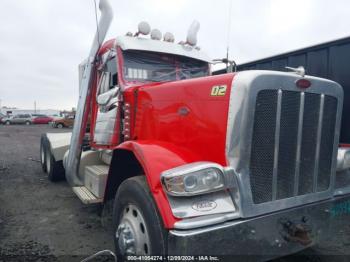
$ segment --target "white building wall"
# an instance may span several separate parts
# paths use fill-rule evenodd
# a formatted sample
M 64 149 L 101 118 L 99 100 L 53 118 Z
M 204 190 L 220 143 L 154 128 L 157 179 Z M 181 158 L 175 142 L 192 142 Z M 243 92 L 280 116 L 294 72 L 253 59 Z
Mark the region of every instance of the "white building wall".
M 9 112 L 11 115 L 22 114 L 43 114 L 51 116 L 55 115 L 59 116 L 60 110 L 50 109 L 37 109 L 36 111 L 32 109 L 21 109 L 15 108 L 17 109 L 5 108 L 0 108 L 0 113 L 7 115 Z M 11 112 L 13 113 L 10 113 Z

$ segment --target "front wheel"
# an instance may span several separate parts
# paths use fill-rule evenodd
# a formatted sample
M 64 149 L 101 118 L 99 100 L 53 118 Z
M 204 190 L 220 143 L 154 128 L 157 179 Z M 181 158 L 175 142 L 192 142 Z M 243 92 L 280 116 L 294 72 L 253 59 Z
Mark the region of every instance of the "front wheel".
M 6 121 L 5 123 L 6 125 L 10 125 L 12 123 L 10 121 Z
M 132 255 L 166 255 L 166 246 L 167 232 L 164 228 L 161 217 L 158 212 L 144 175 L 126 179 L 120 186 L 115 197 L 113 213 L 113 232 L 116 252 L 119 256 Z
M 63 124 L 60 123 L 56 125 L 57 128 L 62 129 L 64 127 Z
M 31 122 L 30 121 L 26 121 L 25 124 L 27 125 L 31 125 Z

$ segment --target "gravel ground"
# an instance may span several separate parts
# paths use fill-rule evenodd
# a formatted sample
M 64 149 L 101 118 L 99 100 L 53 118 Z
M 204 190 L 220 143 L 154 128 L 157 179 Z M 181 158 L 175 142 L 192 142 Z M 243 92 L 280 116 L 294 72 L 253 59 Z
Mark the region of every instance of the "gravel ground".
M 40 166 L 39 159 L 40 134 L 47 132 L 64 132 L 71 131 L 66 129 L 58 130 L 45 125 L 31 126 L 0 126 L 0 261 L 25 261 L 40 261 L 78 261 L 87 256 L 104 249 L 113 249 L 113 241 L 108 229 L 110 224 L 108 223 L 110 216 L 101 211 L 101 206 L 84 206 L 74 194 L 66 182 L 53 183 L 48 181 Z M 322 243 L 313 249 L 304 252 L 278 261 L 350 261 L 350 227 L 346 226 L 343 230 L 334 233 L 326 243 Z M 346 219 L 350 222 L 350 216 L 338 219 Z M 333 255 L 349 255 L 347 257 Z
M 58 130 L 45 125 L 36 126 L 0 126 L 0 262 L 1 257 L 15 261 L 21 257 L 25 256 L 27 261 L 47 260 L 78 261 L 82 258 L 104 249 L 113 249 L 113 240 L 106 228 L 102 226 L 101 210 L 100 206 L 86 206 L 82 204 L 65 181 L 57 183 L 49 182 L 45 173 L 42 172 L 39 161 L 40 134 L 47 132 L 66 132 L 71 130 L 66 129 Z

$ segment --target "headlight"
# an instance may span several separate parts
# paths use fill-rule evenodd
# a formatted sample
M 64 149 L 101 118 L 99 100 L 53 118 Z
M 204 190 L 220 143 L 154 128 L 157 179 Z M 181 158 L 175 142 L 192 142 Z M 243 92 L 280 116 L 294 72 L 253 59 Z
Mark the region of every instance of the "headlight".
M 214 192 L 225 188 L 225 184 L 223 168 L 219 165 L 214 163 L 206 162 L 198 162 L 196 163 L 190 164 L 179 167 L 165 171 L 161 175 L 163 186 L 169 195 L 178 196 L 186 196 L 197 195 L 206 193 L 210 192 Z

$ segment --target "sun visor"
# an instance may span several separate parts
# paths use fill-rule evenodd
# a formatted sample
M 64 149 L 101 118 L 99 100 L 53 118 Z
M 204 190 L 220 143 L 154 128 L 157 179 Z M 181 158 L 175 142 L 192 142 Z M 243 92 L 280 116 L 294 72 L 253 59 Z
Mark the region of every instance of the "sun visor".
M 163 41 L 155 40 L 139 37 L 121 36 L 116 39 L 116 44 L 123 50 L 135 50 L 155 52 L 172 54 L 191 58 L 211 63 L 212 59 L 203 52 L 194 48 L 194 47 L 187 45 L 182 45 L 174 43 Z

